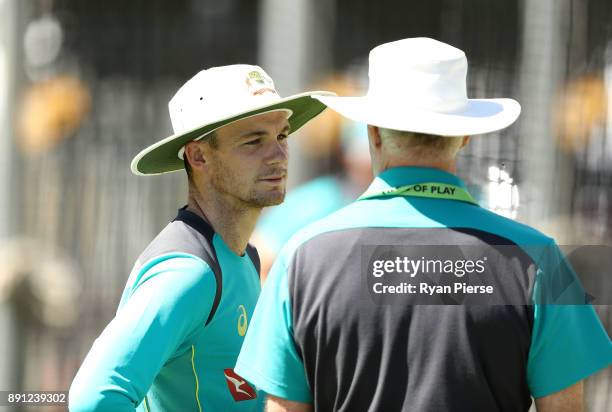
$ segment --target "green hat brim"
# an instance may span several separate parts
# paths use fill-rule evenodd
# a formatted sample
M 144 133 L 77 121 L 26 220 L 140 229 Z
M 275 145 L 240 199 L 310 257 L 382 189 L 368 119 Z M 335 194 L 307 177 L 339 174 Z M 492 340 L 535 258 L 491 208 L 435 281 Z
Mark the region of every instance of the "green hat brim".
M 162 140 L 148 147 L 135 156 L 131 163 L 131 171 L 137 175 L 155 175 L 184 169 L 184 161 L 178 157 L 179 150 L 187 143 L 211 131 L 240 119 L 275 110 L 287 109 L 292 111 L 292 116 L 288 119 L 290 126 L 290 133 L 294 133 L 310 120 L 322 112 L 327 106 L 311 95 L 333 95 L 333 93 L 317 91 L 299 94 L 282 99 L 272 104 L 261 107 L 212 123 L 201 126 L 186 132 L 173 135 Z

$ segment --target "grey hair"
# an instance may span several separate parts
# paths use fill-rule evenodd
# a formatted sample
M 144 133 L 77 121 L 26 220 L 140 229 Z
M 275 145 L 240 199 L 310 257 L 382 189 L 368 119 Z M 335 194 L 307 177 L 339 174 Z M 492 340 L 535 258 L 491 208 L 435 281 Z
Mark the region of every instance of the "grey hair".
M 423 158 L 444 160 L 453 158 L 457 154 L 462 142 L 463 136 L 441 136 L 405 131 L 400 131 L 391 129 L 379 128 L 381 138 L 388 146 L 391 150 L 397 153 L 404 153 Z

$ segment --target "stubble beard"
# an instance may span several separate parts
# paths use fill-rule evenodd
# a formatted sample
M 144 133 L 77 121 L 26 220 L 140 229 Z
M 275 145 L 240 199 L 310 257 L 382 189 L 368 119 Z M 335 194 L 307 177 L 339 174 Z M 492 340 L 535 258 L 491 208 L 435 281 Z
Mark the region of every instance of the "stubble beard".
M 265 207 L 274 206 L 280 204 L 284 201 L 286 190 L 284 182 L 282 187 L 274 190 L 269 190 L 257 189 L 257 183 L 251 182 L 251 188 L 245 193 L 240 193 L 239 187 L 246 185 L 239 178 L 237 173 L 233 170 L 226 169 L 223 167 L 217 170 L 219 171 L 211 179 L 212 186 L 219 192 L 228 195 L 236 200 L 235 206 L 241 208 L 256 208 L 261 209 Z
M 284 187 L 282 191 L 278 190 L 270 192 L 263 193 L 259 193 L 254 189 L 250 192 L 248 197 L 242 200 L 249 206 L 256 208 L 262 208 L 266 207 L 273 206 L 280 204 L 284 201 L 285 193 Z

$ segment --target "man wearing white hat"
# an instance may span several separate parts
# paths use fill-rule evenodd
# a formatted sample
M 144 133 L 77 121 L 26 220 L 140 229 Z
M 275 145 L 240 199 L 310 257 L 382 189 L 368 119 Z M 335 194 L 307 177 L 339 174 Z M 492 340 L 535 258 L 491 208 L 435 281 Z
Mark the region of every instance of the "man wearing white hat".
M 612 345 L 571 268 L 567 265 L 554 241 L 540 232 L 479 207 L 456 174 L 456 153 L 469 142 L 469 135 L 492 132 L 510 126 L 520 114 L 520 105 L 512 99 L 468 99 L 466 93 L 467 59 L 462 51 L 433 39 L 417 38 L 382 44 L 370 51 L 370 87 L 366 97 L 318 97 L 324 104 L 353 120 L 367 123 L 374 178 L 368 190 L 355 202 L 299 232 L 288 242 L 273 266 L 252 319 L 235 371 L 268 393 L 268 411 L 469 411 L 528 411 L 533 396 L 539 411 L 582 411 L 582 379 L 612 363 Z
M 138 175 L 151 175 L 186 169 L 189 183 L 188 203 L 144 251 L 138 259 L 127 282 L 116 316 L 95 342 L 73 382 L 69 397 L 70 411 L 260 411 L 263 407 L 262 395 L 233 370 L 260 288 L 257 251 L 247 244 L 262 208 L 281 203 L 284 199 L 288 156 L 287 137 L 324 110 L 325 105 L 312 97 L 314 91 L 281 99 L 271 79 L 259 66 L 231 65 L 201 71 L 181 88 L 168 104 L 175 134 L 144 149 L 132 160 L 132 172 Z

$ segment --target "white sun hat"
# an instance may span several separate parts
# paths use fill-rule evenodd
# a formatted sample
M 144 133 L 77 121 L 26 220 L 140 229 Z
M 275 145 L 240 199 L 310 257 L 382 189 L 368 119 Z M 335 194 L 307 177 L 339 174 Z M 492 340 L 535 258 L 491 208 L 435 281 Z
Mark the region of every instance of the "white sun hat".
M 366 97 L 347 97 L 315 96 L 320 101 L 347 118 L 383 128 L 444 136 L 461 136 L 487 133 L 502 129 L 512 124 L 519 116 L 521 108 L 517 101 L 505 98 L 487 99 L 468 99 L 466 90 L 467 60 L 464 51 L 430 38 L 409 38 L 380 45 L 371 50 L 369 57 L 369 87 Z
M 325 105 L 311 95 L 334 95 L 334 93 L 322 91 L 312 91 L 281 98 L 276 91 L 272 80 L 263 69 L 257 66 L 238 64 L 226 66 L 214 67 L 201 71 L 183 85 L 169 102 L 169 111 L 174 134 L 149 146 L 136 155 L 131 162 L 131 171 L 137 175 L 154 175 L 184 169 L 183 148 L 188 142 L 201 139 L 212 132 L 230 123 L 256 115 L 277 111 L 286 112 L 290 126 L 290 133 L 294 132 L 325 109 Z

